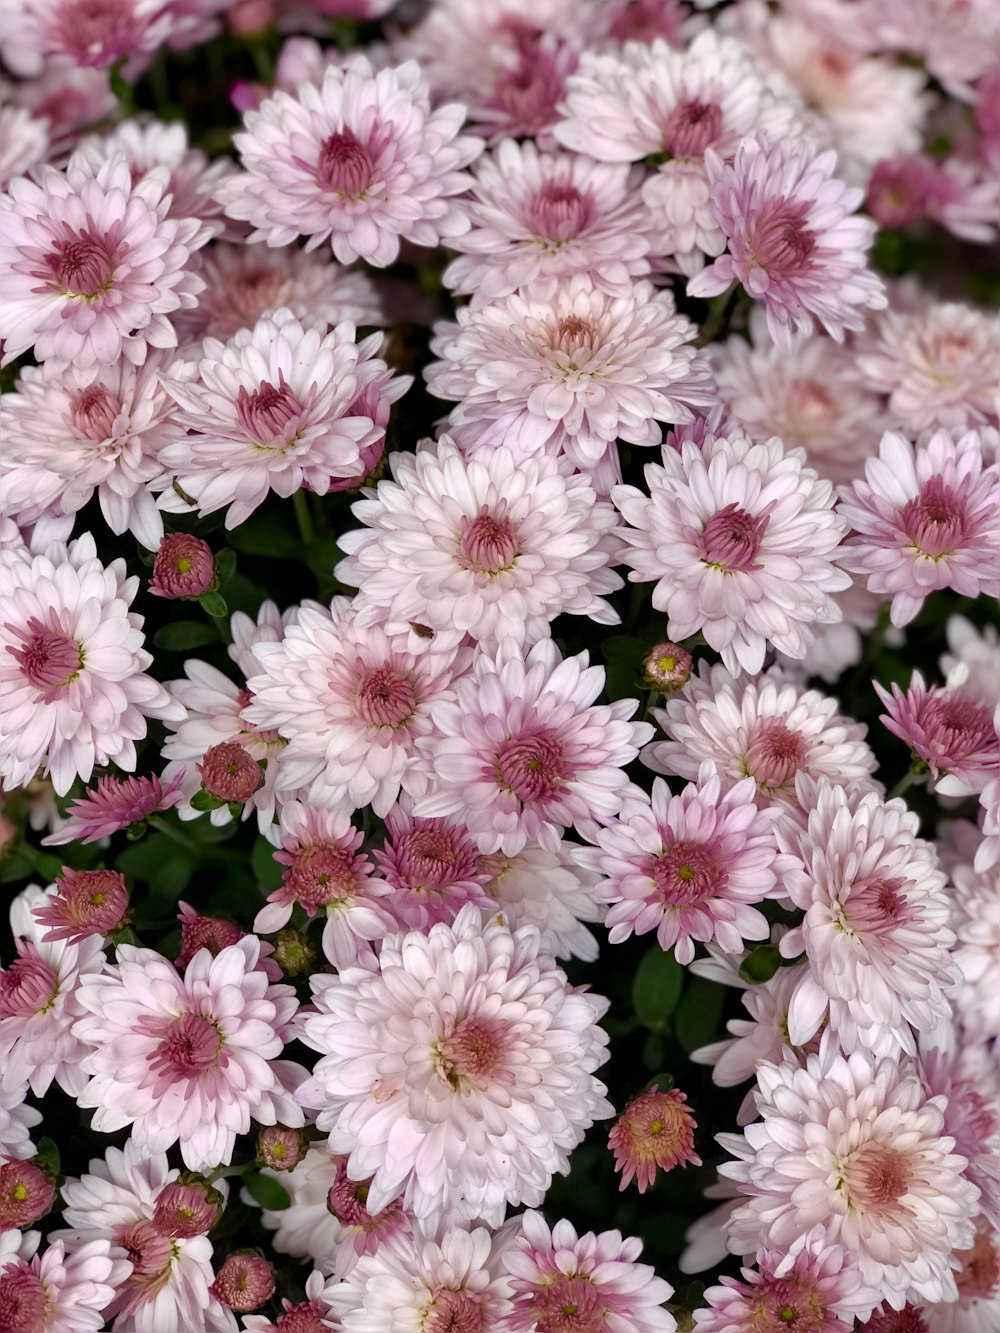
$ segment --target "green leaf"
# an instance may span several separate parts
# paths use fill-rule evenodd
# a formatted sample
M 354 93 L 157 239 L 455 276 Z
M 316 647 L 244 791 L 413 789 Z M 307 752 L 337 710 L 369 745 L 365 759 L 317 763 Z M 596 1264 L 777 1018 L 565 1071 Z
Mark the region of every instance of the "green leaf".
M 34 873 L 34 863 L 32 859 L 20 852 L 15 852 L 5 856 L 0 863 L 0 883 L 8 883 L 27 878 Z
M 269 519 L 255 519 L 241 525 L 229 533 L 229 542 L 238 551 L 254 556 L 282 559 L 302 559 L 302 543 L 294 530 L 283 526 L 277 521 Z
M 214 619 L 225 619 L 229 613 L 228 605 L 224 597 L 218 592 L 213 591 L 204 594 L 198 598 L 198 603 L 205 612 Z
M 756 985 L 764 983 L 771 979 L 782 964 L 782 957 L 778 947 L 771 945 L 763 945 L 754 949 L 739 967 L 739 976 L 750 985 Z
M 194 863 L 185 853 L 176 853 L 149 876 L 150 890 L 148 901 L 149 915 L 158 917 L 175 906 L 188 884 L 194 869 Z
M 226 803 L 219 798 L 202 789 L 192 796 L 190 803 L 193 809 L 202 812 L 209 812 L 220 808 Z
M 274 848 L 265 838 L 258 838 L 254 845 L 251 856 L 251 866 L 258 885 L 264 894 L 268 894 L 276 890 L 281 884 L 284 867 L 274 860 Z
M 59 1148 L 54 1141 L 47 1137 L 43 1137 L 38 1142 L 35 1156 L 51 1172 L 54 1177 L 58 1178 L 61 1173 L 61 1160 Z
M 314 540 L 305 546 L 305 559 L 310 568 L 321 578 L 330 578 L 334 567 L 343 557 L 343 553 L 334 538 L 327 537 Z
M 667 953 L 656 944 L 645 954 L 638 967 L 633 985 L 632 998 L 636 1013 L 642 1023 L 653 1031 L 662 1031 L 680 996 L 684 978 L 684 971 L 671 954 Z
M 696 977 L 689 980 L 675 1015 L 674 1027 L 676 1038 L 687 1054 L 710 1042 L 716 1034 L 723 1012 L 725 997 L 723 987 L 706 979 Z
M 603 640 L 601 649 L 604 660 L 607 680 L 606 690 L 609 698 L 616 699 L 635 696 L 638 682 L 642 674 L 642 663 L 648 648 L 642 639 L 624 636 L 611 636 Z
M 281 1211 L 289 1208 L 291 1200 L 288 1191 L 278 1181 L 267 1175 L 256 1173 L 250 1173 L 244 1179 L 244 1184 L 251 1197 L 264 1208 L 273 1211 Z
M 218 632 L 211 626 L 199 621 L 180 621 L 164 626 L 155 633 L 153 642 L 155 646 L 172 651 L 182 651 L 218 642 Z
M 50 883 L 61 874 L 63 867 L 68 862 L 61 856 L 39 852 L 35 858 L 35 872 L 41 878 Z
M 227 582 L 232 576 L 236 568 L 237 558 L 235 552 L 229 547 L 225 547 L 215 555 L 215 563 L 216 573 L 220 584 Z
M 143 841 L 129 846 L 118 855 L 115 863 L 116 869 L 127 875 L 143 880 L 152 880 L 160 868 L 173 857 L 174 851 L 172 843 L 161 833 L 154 833 Z

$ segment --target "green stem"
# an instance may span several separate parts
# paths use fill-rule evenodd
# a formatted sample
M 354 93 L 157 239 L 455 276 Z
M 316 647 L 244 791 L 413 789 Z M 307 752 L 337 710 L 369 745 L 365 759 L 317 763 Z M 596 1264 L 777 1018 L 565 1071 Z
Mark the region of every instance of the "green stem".
M 242 1176 L 255 1167 L 256 1163 L 255 1159 L 251 1159 L 241 1164 L 234 1164 L 229 1166 L 216 1168 L 210 1174 L 208 1178 L 210 1182 L 225 1178 L 230 1178 Z
M 641 582 L 631 583 L 629 603 L 623 628 L 625 635 L 631 635 L 635 628 L 644 605 L 648 585 Z
M 739 284 L 734 283 L 731 287 L 708 302 L 708 314 L 700 329 L 695 345 L 701 347 L 712 341 L 722 329 L 728 318 L 731 307 L 734 303 L 740 290 Z
M 293 493 L 293 507 L 301 538 L 304 544 L 309 545 L 315 540 L 315 532 L 307 493 L 301 488 Z
M 181 848 L 198 858 L 223 862 L 243 861 L 243 857 L 238 853 L 201 844 L 183 834 L 166 820 L 154 815 L 148 818 L 148 824 Z
M 887 798 L 889 800 L 899 797 L 912 786 L 921 782 L 926 775 L 926 771 L 922 769 L 910 768 L 895 785 L 890 792 Z
M 257 37 L 250 43 L 250 51 L 257 75 L 261 82 L 269 87 L 273 85 L 274 79 L 274 68 L 271 53 L 265 37 Z

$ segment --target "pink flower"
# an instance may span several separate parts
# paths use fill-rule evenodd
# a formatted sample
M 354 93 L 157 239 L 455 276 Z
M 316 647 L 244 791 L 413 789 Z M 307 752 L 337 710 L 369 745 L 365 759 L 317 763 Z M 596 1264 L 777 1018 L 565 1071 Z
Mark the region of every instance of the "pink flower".
M 593 1121 L 612 1112 L 592 1071 L 604 1061 L 607 1037 L 596 1024 L 608 1002 L 567 984 L 564 973 L 541 951 L 539 933 L 530 927 L 512 932 L 504 921 L 468 903 L 453 922 L 383 939 L 376 966 L 346 968 L 339 976 L 313 975 L 314 1010 L 301 1023 L 305 1041 L 323 1055 L 298 1095 L 303 1104 L 318 1107 L 317 1127 L 330 1133 L 331 1150 L 348 1154 L 349 1178 L 373 1177 L 366 1203 L 374 1213 L 398 1197 L 430 1231 L 477 1219 L 494 1228 L 501 1222 L 508 1202 L 540 1203 L 554 1172 L 566 1169 L 567 1155 Z
M 735 279 L 765 305 L 769 329 L 777 345 L 791 348 L 793 330 L 811 333 L 817 320 L 836 341 L 864 326 L 861 308 L 883 309 L 887 301 L 881 281 L 866 266 L 866 256 L 875 234 L 875 223 L 852 215 L 862 199 L 862 191 L 850 189 L 833 175 L 837 155 L 828 151 L 817 156 L 809 145 L 785 139 L 768 147 L 755 140 L 744 140 L 730 166 L 711 149 L 704 154 L 714 215 L 728 242 L 729 252 L 688 283 L 689 295 L 707 298 L 723 293 Z
M 839 559 L 844 567 L 866 577 L 870 591 L 892 596 L 891 621 L 902 627 L 916 616 L 929 592 L 948 587 L 965 596 L 1000 595 L 1000 465 L 985 463 L 983 439 L 977 430 L 957 436 L 943 429 L 915 444 L 893 431 L 884 434 L 877 457 L 867 461 L 864 478 L 841 490 L 840 512 L 854 529 Z
M 334 1266 L 335 1275 L 342 1278 L 350 1274 L 361 1256 L 374 1254 L 388 1241 L 411 1241 L 413 1232 L 409 1216 L 398 1197 L 373 1214 L 368 1208 L 367 1203 L 373 1176 L 360 1181 L 349 1178 L 347 1171 L 348 1157 L 339 1156 L 334 1159 L 336 1173 L 327 1198 L 327 1209 L 340 1225 L 341 1231 Z
M 384 816 L 388 836 L 383 847 L 372 851 L 378 868 L 391 893 L 385 904 L 400 927 L 426 929 L 436 921 L 452 922 L 465 902 L 473 902 L 489 912 L 492 903 L 483 886 L 490 878 L 488 870 L 481 865 L 477 846 L 463 825 L 442 819 L 416 819 L 412 813 L 412 802 L 405 799 Z
M 302 1115 L 291 1094 L 304 1074 L 298 1066 L 279 1059 L 297 1006 L 292 987 L 271 984 L 260 963 L 260 941 L 249 935 L 213 957 L 207 949 L 197 952 L 182 976 L 155 951 L 122 945 L 117 952 L 119 966 L 78 986 L 76 996 L 85 1013 L 74 1030 L 95 1048 L 82 1064 L 90 1080 L 77 1100 L 82 1107 L 94 1107 L 93 1128 L 108 1133 L 128 1125 L 139 1149 L 153 1154 L 179 1141 L 182 1158 L 190 1169 L 210 1168 L 231 1160 L 236 1136 L 249 1131 L 251 1116 L 260 1123 L 302 1124 Z
M 3 365 L 33 347 L 36 359 L 71 363 L 80 370 L 116 363 L 122 355 L 135 364 L 144 362 L 148 346 L 175 347 L 177 339 L 167 315 L 193 304 L 203 285 L 188 260 L 211 236 L 209 228 L 196 219 L 168 218 L 167 170 L 154 170 L 134 186 L 125 155 L 116 152 L 95 169 L 80 153 L 73 156 L 64 172 L 42 167 L 36 181 L 20 176 L 0 198 L 0 272 L 6 293 L 0 319 L 0 338 L 4 339 Z
M 830 595 L 849 586 L 851 578 L 833 564 L 848 526 L 835 512 L 832 486 L 803 465 L 802 454 L 785 451 L 778 437 L 756 444 L 744 435 L 732 439 L 708 437 L 702 447 L 686 441 L 679 450 L 663 448 L 661 465 L 648 463 L 645 472 L 650 498 L 634 487 L 615 486 L 611 496 L 630 526 L 622 530 L 632 582 L 654 580 L 653 607 L 667 614 L 670 637 L 684 641 L 700 630 L 731 671 L 760 672 L 769 642 L 789 657 L 802 658 L 812 640 L 812 625 L 839 621 L 842 612 Z
M 325 1297 L 328 1286 L 321 1272 L 313 1270 L 307 1279 L 305 1285 L 306 1301 L 294 1303 L 285 1297 L 282 1301 L 282 1312 L 275 1323 L 263 1316 L 249 1315 L 244 1317 L 243 1325 L 247 1333 L 333 1333 L 337 1326 L 329 1304 Z
M 568 1305 L 579 1327 L 615 1329 L 615 1333 L 672 1333 L 677 1328 L 674 1318 L 662 1305 L 674 1291 L 650 1266 L 636 1263 L 643 1244 L 614 1230 L 579 1236 L 569 1221 L 561 1220 L 550 1230 L 540 1213 L 529 1211 L 522 1215 L 522 1231 L 503 1261 L 513 1289 L 514 1310 L 498 1324 L 498 1333 L 529 1333 L 533 1330 L 558 1330 Z
M 420 817 L 460 816 L 483 852 L 519 853 L 532 839 L 551 852 L 557 848 L 563 828 L 609 822 L 619 812 L 628 784 L 623 770 L 653 732 L 648 723 L 628 722 L 638 707 L 635 699 L 618 700 L 609 705 L 593 705 L 604 684 L 604 669 L 590 666 L 587 652 L 563 660 L 552 640 L 542 640 L 526 653 L 508 639 L 494 658 L 481 652 L 471 672 L 457 682 L 455 701 L 442 699 L 432 705 L 434 733 L 418 741 L 421 767 L 429 786 L 428 795 L 418 798 L 413 812 Z
M 55 1182 L 50 1172 L 29 1161 L 10 1161 L 0 1158 L 0 1228 L 28 1227 L 48 1213 L 55 1199 Z
M 325 1273 L 333 1272 L 335 1265 L 349 1248 L 340 1222 L 328 1208 L 328 1199 L 337 1174 L 337 1164 L 329 1153 L 324 1139 L 310 1145 L 302 1161 L 294 1171 L 277 1173 L 266 1167 L 262 1173 L 279 1180 L 291 1199 L 289 1207 L 279 1210 L 264 1209 L 261 1215 L 262 1225 L 272 1233 L 271 1242 L 276 1252 L 310 1260 Z M 245 1189 L 241 1196 L 243 1203 L 257 1207 Z
M 196 599 L 216 586 L 217 578 L 215 563 L 211 548 L 201 539 L 188 534 L 177 532 L 161 539 L 148 589 L 152 595 L 172 599 Z
M 103 69 L 122 61 L 127 61 L 126 78 L 132 80 L 148 64 L 153 54 L 169 37 L 172 25 L 171 8 L 160 0 L 107 0 L 101 5 L 88 4 L 85 0 L 25 0 L 21 41 L 40 55 L 65 57 L 75 65 Z
M 228 1256 L 221 1266 L 210 1289 L 210 1293 L 222 1304 L 230 1309 L 242 1312 L 256 1310 L 274 1294 L 276 1284 L 274 1274 L 270 1265 L 260 1254 L 236 1252 Z
M 377 333 L 357 344 L 354 326 L 346 323 L 325 334 L 311 321 L 305 326 L 285 308 L 261 317 L 253 329 L 240 329 L 226 345 L 209 338 L 202 345 L 197 380 L 192 381 L 183 363 L 163 379 L 164 386 L 180 407 L 173 417 L 170 440 L 160 450 L 162 507 L 172 512 L 190 512 L 190 506 L 176 491 L 175 484 L 192 499 L 201 516 L 228 506 L 226 525 L 229 529 L 244 521 L 273 491 L 286 499 L 302 486 L 318 494 L 327 494 L 334 478 L 353 478 L 364 472 L 361 450 L 384 434 L 369 416 L 353 415 L 353 403 L 365 386 L 387 369 L 374 355 L 383 341 Z
M 5 1073 L 0 1079 L 0 1152 L 9 1159 L 26 1160 L 34 1156 L 36 1150 L 30 1139 L 30 1132 L 42 1119 L 42 1113 L 26 1103 L 28 1088 L 27 1079 L 15 1079 L 10 1073 Z
M 609 1146 L 615 1157 L 615 1170 L 621 1174 L 620 1190 L 624 1190 L 632 1179 L 636 1179 L 639 1192 L 643 1193 L 654 1182 L 658 1170 L 670 1171 L 679 1165 L 701 1165 L 701 1160 L 694 1151 L 694 1131 L 696 1124 L 683 1092 L 676 1090 L 661 1092 L 655 1082 L 652 1087 L 632 1100 L 616 1122 L 609 1136 Z
M 120 779 L 110 776 L 100 777 L 96 786 L 68 806 L 65 820 L 56 831 L 42 840 L 44 845 L 61 845 L 78 839 L 84 843 L 96 842 L 124 828 L 145 822 L 153 813 L 171 808 L 181 800 L 179 786 L 184 773 L 179 773 L 165 788 L 157 776 Z
M 576 957 L 592 962 L 599 953 L 597 940 L 582 922 L 601 922 L 607 910 L 600 896 L 600 875 L 581 867 L 575 858 L 580 847 L 564 837 L 554 851 L 530 843 L 518 853 L 481 855 L 478 859 L 479 868 L 489 877 L 483 888 L 490 900 L 502 908 L 513 927 L 531 925 L 539 929 L 544 947 L 560 959 Z
M 381 268 L 396 260 L 401 238 L 428 247 L 468 229 L 468 221 L 452 197 L 466 189 L 469 179 L 462 171 L 482 150 L 481 140 L 459 136 L 466 108 L 451 104 L 432 111 L 427 87 L 415 62 L 376 71 L 365 57 L 356 54 L 339 67 L 329 67 L 319 88 L 305 82 L 294 97 L 280 90 L 244 118 L 248 129 L 233 138 L 245 171 L 219 185 L 218 196 L 230 217 L 246 220 L 255 228 L 249 239 L 283 247 L 304 234 L 310 251 L 329 239 L 336 259 L 346 264 L 360 257 Z
M 874 687 L 888 713 L 880 718 L 888 729 L 910 747 L 913 762 L 929 770 L 933 790 L 949 796 L 965 796 L 982 792 L 988 778 L 1000 771 L 1000 742 L 993 724 L 992 709 L 979 702 L 967 692 L 954 686 L 926 686 L 920 672 L 914 671 L 905 694 L 895 683 L 888 692 L 876 681 Z
M 1000 1240 L 994 1227 L 984 1218 L 979 1217 L 974 1241 L 968 1248 L 957 1250 L 954 1256 L 959 1265 L 955 1278 L 958 1300 L 925 1307 L 923 1311 L 927 1333 L 989 1333 L 1000 1313 Z M 914 1333 L 923 1333 L 918 1324 L 913 1323 Z M 905 1324 L 901 1333 L 908 1333 Z
M 129 902 L 124 876 L 118 872 L 107 870 L 80 871 L 64 866 L 60 877 L 56 880 L 57 896 L 34 910 L 35 920 L 48 928 L 42 938 L 47 943 L 63 940 L 75 945 L 91 936 L 108 936 L 120 929 L 125 920 Z
M 180 909 L 177 918 L 181 925 L 181 950 L 176 960 L 178 968 L 184 970 L 199 951 L 206 948 L 214 958 L 223 949 L 235 944 L 245 937 L 245 933 L 234 923 L 225 919 L 207 916 L 198 913 L 188 904 L 182 901 L 178 903 Z
M 956 1151 L 967 1159 L 966 1176 L 980 1191 L 979 1208 L 995 1228 L 1000 1225 L 1000 1072 L 994 1051 L 987 1045 L 972 1044 L 954 1026 L 945 1025 L 931 1037 L 932 1043 L 921 1054 L 919 1065 L 922 1082 L 928 1096 L 939 1096 L 946 1100 L 944 1130 L 954 1139 Z
M 24 107 L 5 105 L 0 110 L 0 174 L 0 189 L 6 189 L 14 178 L 26 173 L 33 165 L 46 160 L 50 149 L 47 121 L 34 116 Z
M 0 1271 L 0 1326 L 19 1333 L 98 1333 L 105 1325 L 104 1312 L 112 1300 L 116 1289 L 128 1274 L 128 1266 L 124 1261 L 111 1259 L 109 1241 L 92 1241 L 67 1254 L 63 1241 L 51 1241 L 43 1256 L 6 1264 Z
M 955 1012 L 970 1040 L 984 1041 L 1000 1039 L 1000 866 L 994 857 L 988 866 L 976 869 L 977 854 L 984 841 L 975 825 L 963 820 L 947 825 L 947 837 L 941 845 L 942 861 L 951 881 L 952 925 L 958 938 L 952 955 L 961 975 L 951 997 Z

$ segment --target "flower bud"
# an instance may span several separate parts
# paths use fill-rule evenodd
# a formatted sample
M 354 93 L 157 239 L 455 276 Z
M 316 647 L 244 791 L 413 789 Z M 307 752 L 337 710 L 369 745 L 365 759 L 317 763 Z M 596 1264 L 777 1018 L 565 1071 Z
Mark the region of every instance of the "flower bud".
M 238 1252 L 229 1256 L 219 1270 L 210 1290 L 220 1303 L 235 1311 L 244 1312 L 255 1310 L 272 1296 L 275 1289 L 275 1281 L 271 1267 L 263 1257 L 253 1252 Z
M 185 968 L 198 949 L 207 948 L 215 957 L 222 949 L 237 943 L 245 934 L 235 923 L 224 919 L 204 916 L 197 913 L 187 904 L 182 902 L 178 919 L 181 923 L 181 952 L 177 959 L 178 967 Z
M 4 1161 L 0 1168 L 0 1229 L 5 1229 L 29 1226 L 45 1215 L 51 1207 L 55 1196 L 55 1186 L 50 1174 L 41 1166 L 31 1161 Z
M 207 543 L 199 538 L 183 533 L 175 533 L 162 538 L 154 563 L 153 575 L 149 585 L 150 594 L 164 598 L 194 600 L 216 587 L 217 577 L 213 553 Z
M 196 767 L 201 777 L 204 790 L 211 796 L 224 803 L 247 801 L 263 783 L 263 775 L 260 765 L 243 746 L 235 742 L 224 742 L 210 748 Z
M 274 941 L 274 959 L 285 974 L 289 976 L 304 975 L 313 972 L 317 957 L 316 951 L 304 933 L 289 927 L 278 932 Z
M 63 940 L 76 944 L 92 935 L 106 936 L 113 934 L 123 926 L 128 910 L 129 898 L 123 874 L 109 870 L 77 871 L 64 866 L 62 872 L 55 882 L 60 892 L 43 906 L 35 909 L 34 913 L 39 923 L 51 927 L 42 939 L 46 943 Z
M 664 694 L 672 692 L 682 687 L 690 677 L 692 666 L 692 656 L 683 647 L 668 641 L 653 646 L 643 663 L 644 678 L 652 688 Z
M 307 1150 L 307 1140 L 300 1130 L 277 1125 L 264 1127 L 259 1133 L 257 1144 L 257 1160 L 261 1165 L 277 1171 L 290 1171 L 301 1161 Z
M 694 1138 L 695 1120 L 682 1092 L 674 1090 L 661 1093 L 655 1085 L 631 1102 L 611 1130 L 608 1143 L 615 1156 L 615 1169 L 621 1173 L 620 1189 L 624 1189 L 635 1176 L 640 1194 L 653 1183 L 658 1169 L 670 1170 L 679 1165 L 691 1164 L 700 1165 L 702 1160 L 694 1153 Z
M 176 1180 L 162 1189 L 155 1202 L 153 1224 L 161 1234 L 177 1239 L 189 1239 L 206 1233 L 215 1225 L 222 1213 L 225 1202 L 222 1193 L 214 1188 L 205 1177 L 197 1173 L 182 1173 Z

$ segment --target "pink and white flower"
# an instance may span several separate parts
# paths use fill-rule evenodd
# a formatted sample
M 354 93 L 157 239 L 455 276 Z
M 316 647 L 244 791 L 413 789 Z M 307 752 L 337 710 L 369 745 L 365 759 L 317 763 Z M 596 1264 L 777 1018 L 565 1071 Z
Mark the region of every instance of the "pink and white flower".
M 6 189 L 14 178 L 24 174 L 33 166 L 46 160 L 50 147 L 47 120 L 32 115 L 27 108 L 4 104 L 0 109 L 0 174 L 0 189 Z
M 969 597 L 1000 594 L 1000 465 L 986 461 L 981 433 L 973 430 L 960 435 L 942 429 L 914 444 L 892 431 L 883 436 L 878 456 L 867 461 L 864 478 L 841 490 L 840 512 L 854 530 L 840 556 L 841 565 L 865 577 L 870 591 L 892 596 L 891 621 L 902 627 L 916 616 L 929 592 L 945 587 Z
M 945 1025 L 932 1035 L 918 1061 L 921 1076 L 927 1095 L 946 1097 L 945 1130 L 955 1141 L 956 1151 L 968 1159 L 965 1175 L 980 1191 L 979 1208 L 994 1226 L 1000 1226 L 1000 1072 L 994 1051 L 987 1045 L 969 1043 L 964 1033 L 953 1025 Z
M 4 339 L 3 365 L 32 347 L 37 360 L 52 359 L 84 371 L 98 365 L 114 365 L 122 355 L 140 365 L 149 347 L 175 347 L 177 338 L 168 316 L 180 308 L 193 306 L 202 285 L 190 257 L 210 238 L 211 230 L 196 218 L 170 218 L 167 169 L 155 169 L 135 185 L 124 153 L 113 153 L 96 170 L 81 154 L 75 154 L 63 172 L 44 166 L 35 180 L 19 176 L 0 197 L 0 271 L 6 296 L 0 318 L 0 339 Z
M 375 967 L 352 967 L 335 976 L 312 976 L 315 1011 L 302 1020 L 303 1039 L 323 1056 L 298 1094 L 304 1105 L 319 1107 L 317 1126 L 330 1134 L 330 1148 L 349 1155 L 348 1175 L 355 1180 L 373 1175 L 366 1206 L 376 1212 L 397 1197 L 427 1229 L 478 1220 L 497 1227 L 508 1203 L 540 1203 L 554 1173 L 568 1170 L 567 1155 L 594 1120 L 613 1113 L 593 1072 L 604 1060 L 607 1037 L 596 1024 L 608 1001 L 568 985 L 564 974 L 541 950 L 539 933 L 529 926 L 512 932 L 501 918 L 485 918 L 476 904 L 468 904 L 453 922 L 385 938 Z
M 887 712 L 880 719 L 886 728 L 910 747 L 913 765 L 923 765 L 929 772 L 932 789 L 945 795 L 961 797 L 981 793 L 989 778 L 1000 772 L 1000 740 L 993 724 L 992 709 L 955 685 L 927 687 L 920 672 L 914 671 L 905 694 L 895 683 L 888 692 L 877 682 L 872 683 Z
M 62 1240 L 51 1241 L 42 1255 L 5 1264 L 0 1270 L 0 1317 L 7 1328 L 35 1333 L 98 1333 L 105 1325 L 105 1313 L 119 1285 L 128 1274 L 128 1263 L 110 1258 L 110 1247 L 107 1240 L 93 1241 L 67 1253 Z
M 948 679 L 954 679 L 972 697 L 993 709 L 1000 703 L 1000 628 L 989 623 L 977 628 L 962 615 L 951 615 L 947 620 L 945 630 L 950 652 L 943 655 L 940 660 L 941 673 Z
M 958 938 L 952 956 L 961 976 L 951 993 L 952 1004 L 970 1040 L 988 1041 L 1000 1039 L 1000 865 L 996 861 L 980 870 L 974 866 L 983 838 L 974 824 L 962 821 L 949 824 L 941 844 L 942 860 L 951 882 L 952 925 Z
M 508 639 L 494 657 L 480 652 L 470 673 L 457 682 L 454 700 L 443 699 L 432 704 L 433 733 L 419 740 L 420 766 L 428 784 L 428 795 L 419 797 L 413 811 L 420 817 L 460 817 L 484 853 L 517 854 L 533 840 L 549 851 L 557 850 L 562 829 L 607 823 L 620 809 L 629 784 L 623 770 L 653 733 L 650 724 L 630 721 L 638 701 L 626 698 L 605 706 L 593 704 L 604 685 L 604 668 L 590 666 L 587 652 L 563 660 L 552 640 L 541 640 L 526 653 Z
M 633 582 L 656 580 L 651 603 L 668 616 L 667 631 L 672 639 L 683 640 L 700 631 L 731 671 L 760 672 L 769 642 L 789 657 L 802 658 L 812 640 L 812 625 L 837 622 L 842 614 L 831 594 L 849 587 L 851 578 L 833 564 L 848 526 L 835 512 L 833 486 L 804 465 L 804 454 L 785 451 L 778 437 L 756 444 L 744 435 L 728 439 L 709 436 L 702 447 L 686 440 L 679 451 L 664 447 L 661 464 L 648 464 L 644 470 L 650 497 L 631 486 L 615 486 L 611 496 L 629 525 L 620 534 L 630 548 L 625 554 Z
M 424 929 L 438 921 L 451 922 L 466 903 L 472 902 L 489 912 L 492 903 L 484 889 L 490 873 L 480 863 L 478 848 L 463 824 L 452 820 L 414 818 L 411 801 L 405 797 L 385 815 L 387 838 L 383 848 L 372 851 L 381 876 L 391 893 L 385 904 L 395 920 L 395 928 Z
M 42 1121 L 42 1113 L 26 1103 L 28 1083 L 5 1072 L 0 1078 L 0 1157 L 16 1160 L 25 1160 L 35 1156 L 35 1149 L 30 1138 L 31 1129 Z
M 380 622 L 391 636 L 406 635 L 414 649 L 413 623 L 434 630 L 434 650 L 456 647 L 468 634 L 489 649 L 508 637 L 524 644 L 549 636 L 551 620 L 563 613 L 577 613 L 605 625 L 618 623 L 618 616 L 602 596 L 623 586 L 612 566 L 618 557 L 617 518 L 610 505 L 599 501 L 585 476 L 566 476 L 556 459 L 543 454 L 517 462 L 506 447 L 481 451 L 468 459 L 445 437 L 434 447 L 389 456 L 392 479 L 379 481 L 372 497 L 356 501 L 351 511 L 367 527 L 341 535 L 337 543 L 349 556 L 335 567 L 338 580 L 361 589 L 356 603 L 359 626 Z
M 992 1225 L 981 1217 L 978 1222 L 972 1245 L 954 1253 L 960 1267 L 954 1276 L 959 1300 L 924 1307 L 923 1314 L 928 1333 L 990 1333 L 1000 1315 L 1000 1238 Z
M 289 1207 L 278 1210 L 263 1209 L 261 1222 L 271 1234 L 270 1242 L 277 1252 L 313 1262 L 325 1274 L 333 1273 L 335 1259 L 345 1247 L 344 1229 L 328 1207 L 328 1199 L 337 1175 L 337 1161 L 331 1157 L 324 1140 L 310 1144 L 302 1161 L 290 1172 L 276 1172 L 266 1167 L 262 1169 L 263 1174 L 279 1180 L 290 1197 Z M 245 1204 L 258 1206 L 245 1189 L 240 1197 Z
M 294 1303 L 287 1298 L 282 1299 L 282 1312 L 276 1324 L 263 1315 L 243 1315 L 243 1327 L 247 1333 L 329 1333 L 335 1333 L 337 1325 L 329 1303 L 325 1297 L 330 1288 L 322 1273 L 315 1270 L 310 1274 L 305 1283 L 306 1300 Z
M 95 842 L 133 824 L 142 823 L 153 813 L 171 808 L 181 800 L 180 775 L 164 787 L 158 777 L 117 779 L 111 776 L 99 777 L 96 788 L 87 790 L 82 797 L 71 803 L 66 810 L 66 817 L 57 830 L 42 840 L 44 845 L 61 845 L 78 839 L 85 844 Z
M 811 334 L 817 321 L 839 343 L 847 332 L 864 328 L 863 308 L 882 309 L 887 303 L 882 281 L 867 268 L 867 254 L 877 229 L 871 220 L 853 214 L 862 200 L 862 191 L 848 188 L 833 175 L 837 156 L 832 152 L 818 154 L 807 142 L 782 140 L 768 146 L 757 140 L 743 140 L 731 166 L 710 148 L 704 154 L 713 212 L 730 250 L 687 284 L 689 295 L 707 298 L 722 294 L 735 280 L 764 305 L 769 329 L 778 346 L 791 347 L 795 330 Z
M 386 1242 L 408 1243 L 414 1233 L 410 1216 L 398 1198 L 373 1214 L 366 1205 L 373 1177 L 360 1180 L 351 1179 L 347 1172 L 348 1157 L 339 1156 L 334 1159 L 337 1172 L 327 1198 L 327 1210 L 341 1225 L 340 1239 L 333 1267 L 336 1276 L 342 1278 L 348 1275 L 362 1256 L 375 1254 Z
M 245 170 L 219 185 L 218 196 L 230 217 L 248 221 L 255 228 L 248 239 L 283 247 L 305 234 L 309 251 L 329 240 L 336 258 L 345 265 L 360 257 L 381 268 L 396 260 L 401 238 L 428 247 L 468 229 L 468 221 L 453 197 L 466 189 L 470 180 L 462 170 L 481 152 L 482 140 L 460 134 L 466 108 L 454 103 L 431 110 L 428 88 L 415 61 L 376 71 L 364 56 L 356 55 L 326 70 L 321 86 L 304 83 L 294 96 L 279 90 L 245 117 L 246 131 L 233 136 Z
M 82 0 L 24 0 L 19 43 L 38 56 L 59 56 L 78 66 L 105 69 L 120 61 L 127 61 L 125 78 L 132 80 L 148 65 L 154 53 L 169 37 L 174 22 L 170 6 L 164 6 L 161 0 L 114 0 L 98 6 L 88 5 Z
M 583 923 L 602 921 L 606 912 L 600 889 L 600 876 L 580 865 L 577 859 L 578 845 L 564 838 L 553 851 L 530 844 L 514 855 L 498 853 L 479 856 L 479 866 L 488 877 L 483 887 L 489 898 L 503 909 L 513 927 L 533 924 L 541 933 L 543 945 L 558 958 L 576 957 L 590 962 L 598 957 L 598 941 Z
M 272 984 L 261 966 L 261 941 L 248 935 L 213 958 L 207 949 L 197 952 L 182 976 L 154 950 L 119 945 L 116 968 L 78 984 L 75 996 L 85 1013 L 74 1029 L 75 1034 L 94 1048 L 81 1064 L 90 1081 L 78 1096 L 79 1106 L 95 1108 L 92 1125 L 99 1132 L 112 1132 L 129 1124 L 137 1147 L 145 1154 L 161 1153 L 177 1141 L 185 1164 L 195 1171 L 231 1161 L 236 1135 L 248 1132 L 252 1118 L 262 1124 L 302 1125 L 303 1116 L 292 1094 L 305 1073 L 298 1065 L 279 1059 L 298 1005 L 292 987 Z

